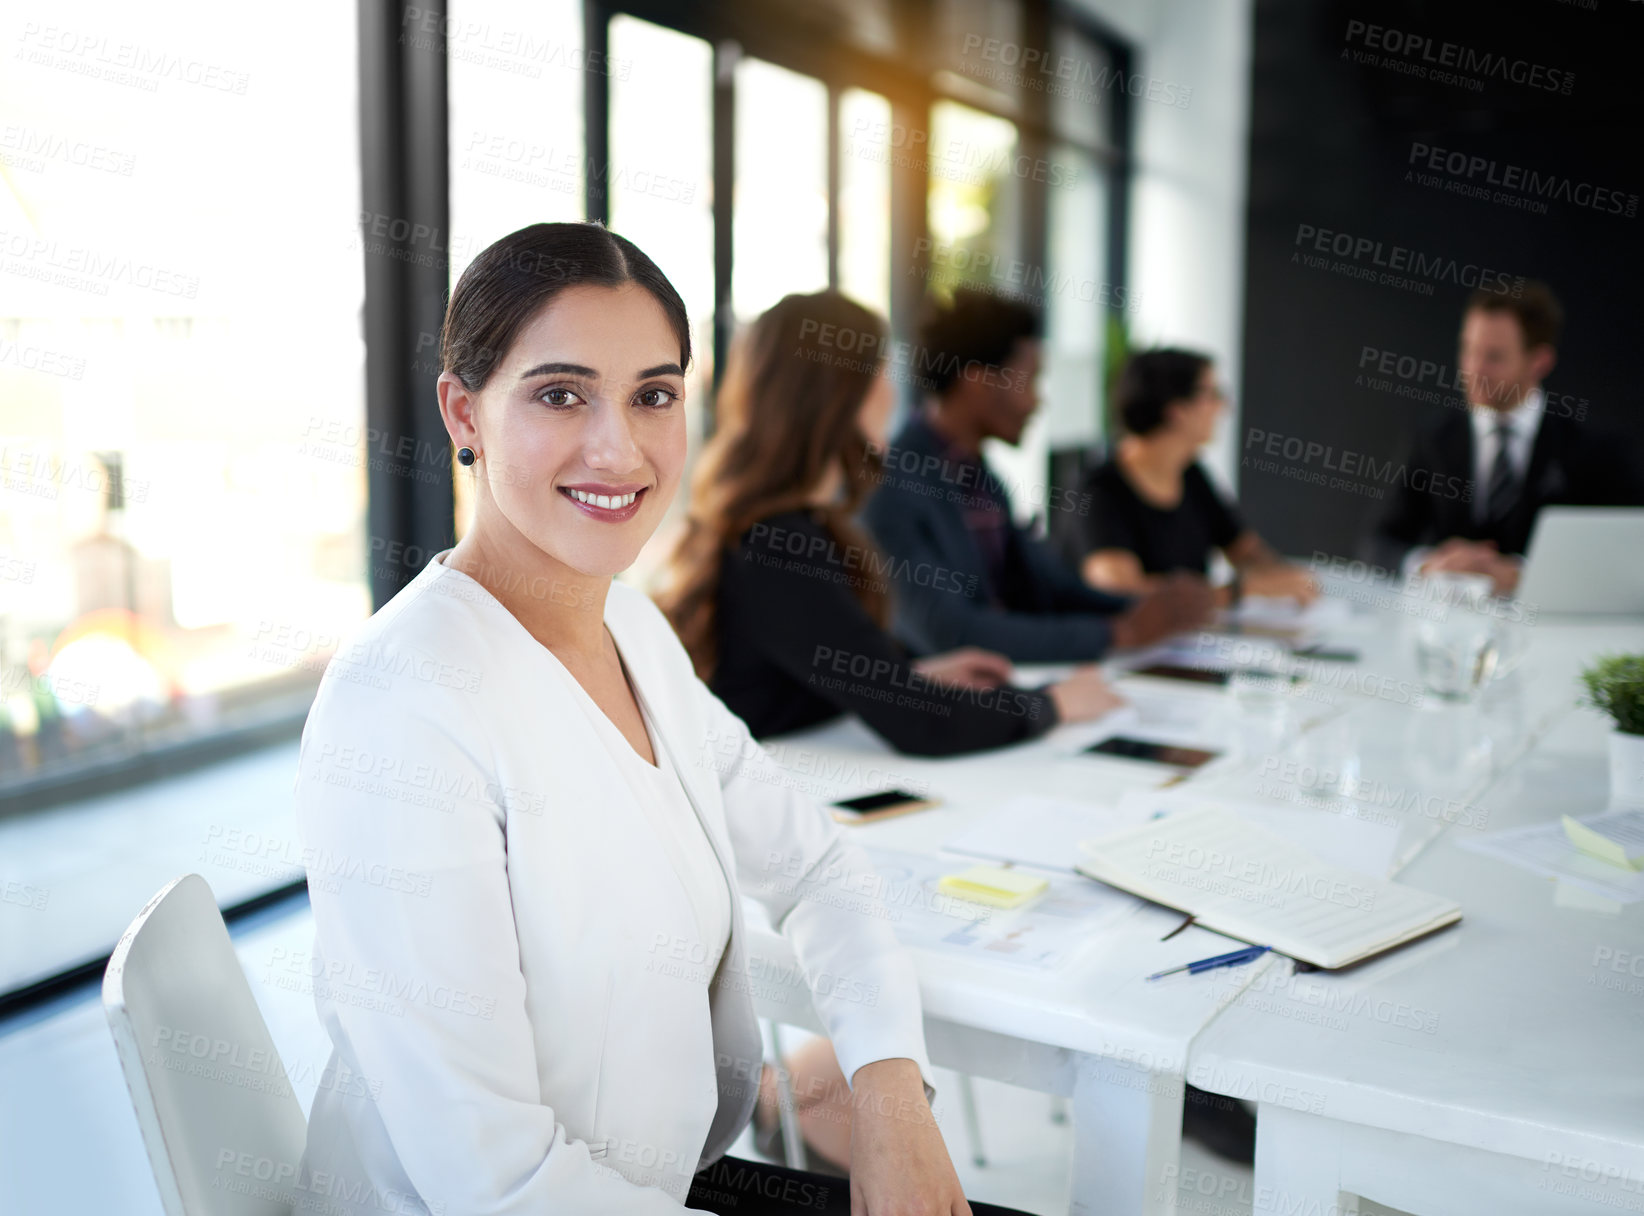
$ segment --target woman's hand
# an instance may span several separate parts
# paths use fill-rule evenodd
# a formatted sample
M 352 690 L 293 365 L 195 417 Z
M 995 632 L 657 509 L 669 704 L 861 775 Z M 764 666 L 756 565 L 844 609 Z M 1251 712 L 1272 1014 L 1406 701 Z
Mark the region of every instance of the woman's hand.
M 852 1216 L 972 1216 L 941 1135 L 926 1098 L 918 1066 L 909 1058 L 874 1061 L 858 1069 L 852 1079 L 852 1110 L 850 1186 Z
M 963 648 L 915 660 L 912 664 L 914 669 L 937 683 L 961 688 L 992 688 L 1009 681 L 1013 673 L 1011 661 L 1001 654 L 973 647 Z
M 1068 678 L 1051 685 L 1046 691 L 1056 705 L 1059 721 L 1066 723 L 1092 720 L 1101 717 L 1126 703 L 1108 684 L 1096 665 L 1077 668 Z
M 1214 596 L 1204 576 L 1178 570 L 1159 579 L 1155 590 L 1143 597 L 1126 611 L 1112 618 L 1112 642 L 1115 648 L 1128 649 L 1148 645 L 1173 635 L 1198 628 L 1211 620 L 1215 610 Z

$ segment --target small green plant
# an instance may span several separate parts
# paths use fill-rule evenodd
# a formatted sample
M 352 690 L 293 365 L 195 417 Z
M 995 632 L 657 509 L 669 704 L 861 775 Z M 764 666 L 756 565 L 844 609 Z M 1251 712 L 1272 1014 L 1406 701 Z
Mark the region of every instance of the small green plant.
M 1586 691 L 1583 703 L 1603 711 L 1611 717 L 1618 731 L 1630 734 L 1644 735 L 1644 654 L 1601 656 L 1581 672 L 1581 679 Z

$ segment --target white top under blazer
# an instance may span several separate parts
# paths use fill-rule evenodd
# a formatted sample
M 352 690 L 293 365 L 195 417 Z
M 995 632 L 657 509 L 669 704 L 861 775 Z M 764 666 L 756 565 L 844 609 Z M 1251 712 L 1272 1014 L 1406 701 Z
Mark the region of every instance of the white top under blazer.
M 315 927 L 314 954 L 291 968 L 309 982 L 334 1049 L 314 1102 L 298 1188 L 339 1210 L 467 1216 L 679 1212 L 695 1171 L 721 1157 L 752 1116 L 763 1049 L 752 1004 L 741 896 L 756 898 L 791 942 L 846 1077 L 875 1059 L 913 1058 L 932 1097 L 915 969 L 890 932 L 866 856 L 813 798 L 800 792 L 697 676 L 665 617 L 640 591 L 613 581 L 603 615 L 634 686 L 660 766 L 651 770 L 551 653 L 480 583 L 441 562 L 448 549 L 340 644 L 323 677 L 303 732 L 295 794 Z M 719 898 L 708 892 L 694 843 L 706 840 L 718 869 Z

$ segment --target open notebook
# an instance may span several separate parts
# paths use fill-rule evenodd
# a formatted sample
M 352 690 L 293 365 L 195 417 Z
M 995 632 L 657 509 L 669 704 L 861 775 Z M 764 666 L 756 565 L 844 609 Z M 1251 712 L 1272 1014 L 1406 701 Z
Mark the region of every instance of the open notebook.
M 1201 926 L 1327 969 L 1343 967 L 1454 922 L 1462 915 L 1456 902 L 1324 862 L 1280 836 L 1222 809 L 1185 810 L 1081 844 L 1085 856 L 1076 866 L 1084 874 L 1157 903 L 1191 914 Z

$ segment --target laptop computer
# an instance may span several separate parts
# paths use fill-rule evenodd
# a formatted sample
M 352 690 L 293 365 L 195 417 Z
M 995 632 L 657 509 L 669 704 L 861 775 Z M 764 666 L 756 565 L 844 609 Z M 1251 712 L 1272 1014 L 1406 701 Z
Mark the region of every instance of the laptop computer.
M 1525 558 L 1524 572 L 1514 597 L 1527 604 L 1536 604 L 1540 613 L 1577 614 L 1644 615 L 1644 508 L 1545 506 L 1538 513 Z

